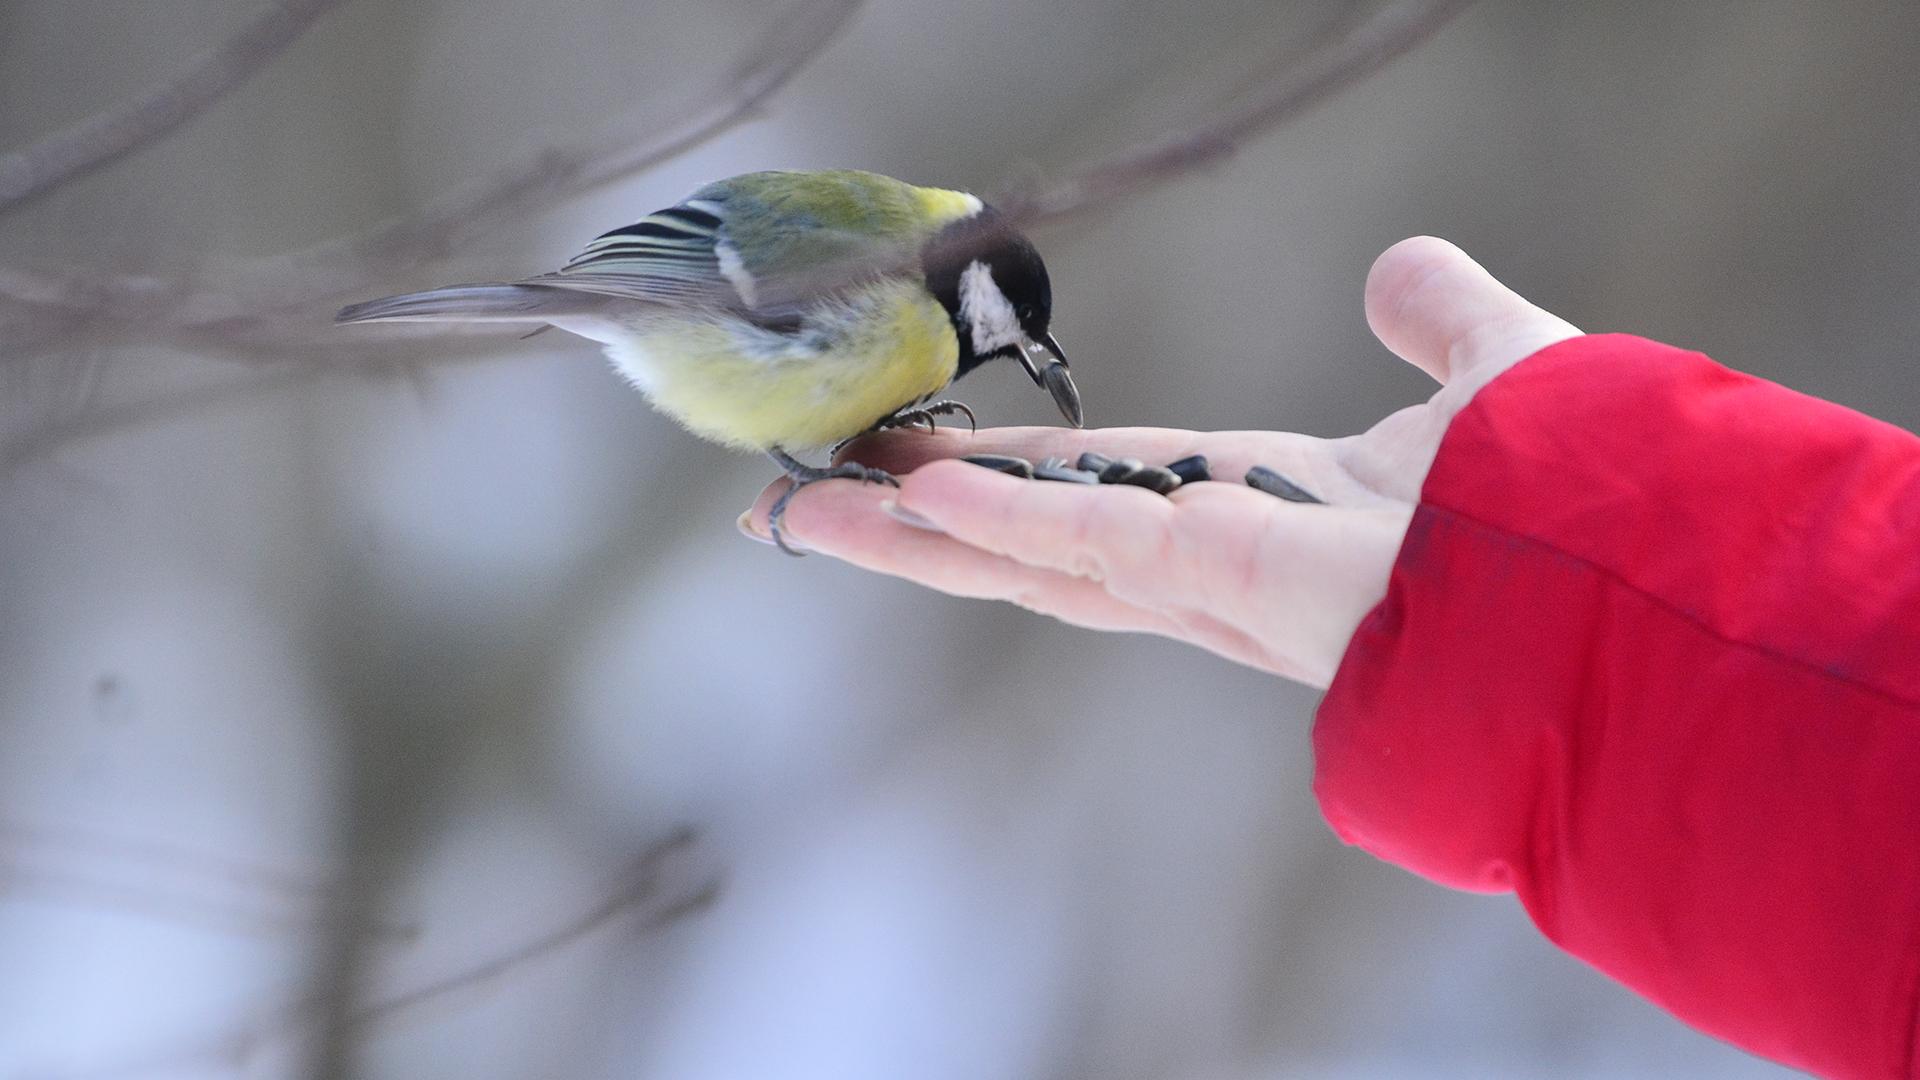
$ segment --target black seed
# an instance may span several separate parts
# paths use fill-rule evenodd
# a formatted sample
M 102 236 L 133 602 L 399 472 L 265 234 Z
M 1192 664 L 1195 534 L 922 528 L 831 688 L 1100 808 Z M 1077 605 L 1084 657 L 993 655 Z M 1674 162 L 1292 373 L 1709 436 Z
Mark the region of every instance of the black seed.
M 1042 470 L 1059 469 L 1069 467 L 1066 459 L 1055 456 L 1045 457 L 1035 465 L 1036 475 Z
M 1099 475 L 1090 471 L 1068 467 L 1063 464 L 1052 464 L 1061 459 L 1048 459 L 1037 466 L 1034 472 L 1034 479 L 1039 480 L 1095 485 L 1099 483 Z
M 1204 455 L 1196 454 L 1171 463 L 1165 467 L 1180 478 L 1184 484 L 1188 484 L 1209 481 L 1211 477 L 1208 459 Z
M 1032 478 L 1034 472 L 1032 464 L 1026 460 L 1018 457 L 990 454 L 974 454 L 963 456 L 960 460 L 999 472 L 1023 478 Z
M 1123 484 L 1147 488 L 1165 496 L 1182 485 L 1180 477 L 1167 469 L 1155 466 L 1143 466 L 1117 482 Z
M 1249 486 L 1287 501 L 1324 505 L 1324 501 L 1277 472 L 1264 466 L 1255 466 L 1246 473 L 1245 481 Z
M 1099 453 L 1088 451 L 1081 454 L 1078 459 L 1076 467 L 1080 470 L 1101 473 L 1112 463 L 1112 459 Z
M 1143 462 L 1134 458 L 1123 458 L 1113 461 L 1099 472 L 1100 483 L 1124 483 L 1126 479 L 1145 467 Z

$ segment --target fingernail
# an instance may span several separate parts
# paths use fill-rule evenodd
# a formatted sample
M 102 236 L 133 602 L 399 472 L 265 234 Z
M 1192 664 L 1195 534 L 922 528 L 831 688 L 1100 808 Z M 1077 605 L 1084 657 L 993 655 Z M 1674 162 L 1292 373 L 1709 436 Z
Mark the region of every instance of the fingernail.
M 742 535 L 755 542 L 771 546 L 775 543 L 771 538 L 755 530 L 751 524 L 752 510 L 741 513 L 736 522 L 736 526 Z
M 880 509 L 888 516 L 905 525 L 928 532 L 944 534 L 944 529 L 929 519 L 913 511 L 899 505 L 897 501 L 887 500 L 880 503 Z

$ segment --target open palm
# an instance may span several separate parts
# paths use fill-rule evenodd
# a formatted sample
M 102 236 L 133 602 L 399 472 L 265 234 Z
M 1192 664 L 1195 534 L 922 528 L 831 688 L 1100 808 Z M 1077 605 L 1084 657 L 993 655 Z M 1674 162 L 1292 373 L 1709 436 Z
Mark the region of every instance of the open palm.
M 1337 439 L 1258 431 L 1204 433 L 1160 428 L 1077 430 L 1037 428 L 885 433 L 853 444 L 846 455 L 903 476 L 900 489 L 838 482 L 818 485 L 793 500 L 782 525 L 791 540 L 811 550 L 960 596 L 1000 599 L 1094 629 L 1154 632 L 1189 642 L 1235 660 L 1317 686 L 1327 686 L 1360 619 L 1383 597 L 1391 568 L 1447 425 L 1478 389 L 1522 358 L 1580 331 L 1513 294 L 1452 244 L 1422 236 L 1397 244 L 1377 259 L 1366 285 L 1367 318 L 1384 344 L 1443 383 L 1433 399 L 1389 416 L 1363 434 Z M 947 459 L 974 452 L 1074 459 L 1085 449 L 1157 463 L 1204 453 L 1223 482 L 1188 485 L 1165 498 L 1139 488 L 1030 482 Z M 1282 501 L 1237 482 L 1256 463 L 1276 469 L 1325 500 L 1327 506 Z M 767 510 L 786 485 L 770 486 L 741 522 L 750 535 L 765 538 Z

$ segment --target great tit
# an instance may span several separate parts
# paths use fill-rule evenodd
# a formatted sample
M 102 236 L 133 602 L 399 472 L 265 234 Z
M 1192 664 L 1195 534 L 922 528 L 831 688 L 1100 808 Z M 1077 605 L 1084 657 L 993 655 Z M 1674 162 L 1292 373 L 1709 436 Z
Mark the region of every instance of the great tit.
M 356 304 L 340 311 L 337 321 L 483 321 L 550 325 L 601 343 L 616 369 L 659 408 L 705 439 L 769 454 L 793 481 L 770 521 L 774 537 L 786 549 L 778 521 L 788 499 L 803 486 L 834 477 L 898 483 L 882 471 L 851 463 L 825 468 L 804 464 L 789 451 L 834 446 L 863 433 L 971 411 L 958 402 L 934 400 L 952 381 L 993 358 L 1015 358 L 1076 428 L 1084 422 L 1079 394 L 1051 328 L 1051 288 L 1045 265 L 1032 243 L 998 222 L 994 211 L 971 193 L 917 186 L 866 171 L 760 171 L 713 182 L 675 205 L 597 237 L 561 270 L 516 282 L 456 285 Z

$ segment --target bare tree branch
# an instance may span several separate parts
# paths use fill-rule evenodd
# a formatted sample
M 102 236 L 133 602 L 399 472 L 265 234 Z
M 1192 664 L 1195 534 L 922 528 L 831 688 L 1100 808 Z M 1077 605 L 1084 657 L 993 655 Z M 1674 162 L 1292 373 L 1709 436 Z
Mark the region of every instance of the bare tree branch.
M 566 148 L 544 147 L 525 155 L 472 184 L 434 200 L 415 215 L 384 224 L 368 232 L 274 257 L 274 265 L 256 265 L 249 276 L 265 272 L 276 279 L 266 292 L 279 294 L 281 304 L 328 298 L 364 285 L 369 277 L 437 259 L 520 214 L 546 208 L 686 154 L 750 118 L 839 35 L 865 0 L 810 0 L 786 12 L 713 98 L 714 103 L 687 119 L 632 146 L 623 140 L 591 139 Z
M 227 95 L 279 56 L 320 17 L 342 0 L 280 0 L 227 41 L 195 59 L 184 72 L 138 96 L 122 102 L 0 158 L 0 215 L 13 210 L 69 181 L 106 166 L 163 138 Z
M 1090 206 L 1150 188 L 1224 159 L 1248 138 L 1288 122 L 1417 47 L 1472 4 L 1473 0 L 1401 0 L 1350 26 L 1331 43 L 1314 48 L 1251 101 L 1193 130 L 1178 132 L 1082 168 L 1064 180 L 1033 190 L 1016 190 L 1003 194 L 995 205 L 1016 223 L 1033 224 L 1060 219 Z
M 622 878 L 622 884 L 601 902 L 551 930 L 449 974 L 376 1000 L 351 1012 L 349 1022 L 356 1028 L 389 1021 L 423 1006 L 511 976 L 532 963 L 575 944 L 628 916 L 638 916 L 637 929 L 643 932 L 657 930 L 708 907 L 719 894 L 720 882 L 710 873 L 697 874 L 693 884 L 670 891 L 670 880 L 684 875 L 672 872 L 671 863 L 695 844 L 696 834 L 683 826 L 651 845 Z M 282 1005 L 251 1028 L 197 1040 L 168 1050 L 133 1057 L 103 1068 L 32 1073 L 43 1080 L 61 1076 L 73 1080 L 183 1072 L 201 1067 L 242 1066 L 261 1046 L 299 1033 L 314 1018 L 320 1002 L 310 999 Z
M 764 104 L 839 36 L 864 0 L 805 0 L 786 13 L 721 86 L 701 99 L 713 102 L 696 114 L 637 142 L 601 135 L 564 147 L 548 146 L 532 149 L 475 181 L 435 199 L 420 210 L 360 233 L 285 253 L 249 260 L 226 275 L 234 284 L 229 288 L 210 288 L 196 282 L 130 275 L 53 277 L 0 268 L 0 298 L 22 309 L 39 329 L 26 342 L 38 352 L 82 322 L 150 328 L 159 320 L 170 326 L 235 329 L 293 311 L 330 312 L 334 299 L 381 277 L 446 256 L 477 237 L 519 216 L 557 205 L 600 186 L 669 161 L 753 118 Z M 16 343 L 14 356 L 27 353 Z
M 682 828 L 666 837 L 641 856 L 624 877 L 627 884 L 593 908 L 549 932 L 505 952 L 441 978 L 365 1006 L 352 1014 L 351 1023 L 358 1026 L 392 1019 L 424 1004 L 507 977 L 528 963 L 580 941 L 616 919 L 656 899 L 663 888 L 662 867 L 671 856 L 691 846 L 697 837 L 691 828 Z M 719 897 L 720 880 L 709 877 L 690 890 L 652 907 L 639 929 L 652 930 L 709 907 Z
M 29 824 L 0 818 L 0 859 L 32 854 L 82 857 L 151 868 L 203 878 L 237 889 L 258 890 L 304 901 L 332 890 L 336 885 L 320 875 L 251 862 L 190 846 L 126 836 L 78 826 Z
M 71 825 L 28 824 L 0 818 L 0 897 L 15 897 L 71 906 L 90 906 L 242 935 L 305 933 L 330 929 L 338 913 L 338 885 L 319 875 L 230 857 L 213 851 Z M 407 941 L 418 934 L 414 927 L 367 920 L 353 929 L 387 941 Z
M 1099 205 L 1173 181 L 1230 155 L 1243 141 L 1295 118 L 1380 69 L 1434 35 L 1474 0 L 1395 0 L 1312 49 L 1249 102 L 1193 129 L 1185 130 L 1080 168 L 1053 184 L 1029 184 L 1008 189 L 989 200 L 999 213 L 955 234 L 935 249 L 902 253 L 899 263 L 877 266 L 866 260 L 816 268 L 796 278 L 760 283 L 762 302 L 777 308 L 840 290 L 880 273 L 904 271 L 927 260 L 963 260 L 987 248 L 1009 231 L 1061 220 Z
M 0 895 L 12 899 L 33 899 L 66 907 L 91 907 L 126 915 L 136 915 L 235 935 L 262 936 L 332 932 L 339 929 L 333 916 L 310 910 L 310 906 L 249 897 L 217 897 L 182 888 L 120 882 L 95 874 L 45 868 L 21 868 L 0 860 Z M 366 920 L 354 923 L 349 929 L 383 941 L 405 943 L 418 938 L 418 927 Z
M 66 447 L 126 429 L 214 408 L 251 402 L 277 393 L 333 380 L 417 381 L 422 368 L 430 364 L 438 368 L 493 360 L 516 353 L 525 358 L 515 339 L 474 333 L 456 353 L 448 353 L 443 334 L 429 353 L 418 336 L 402 336 L 387 342 L 324 342 L 308 336 L 287 341 L 236 339 L 215 335 L 190 336 L 178 343 L 205 356 L 224 357 L 257 365 L 261 359 L 277 361 L 272 367 L 226 379 L 213 386 L 198 386 L 129 402 L 68 410 L 63 417 L 36 425 L 0 442 L 0 483 L 15 470 Z

